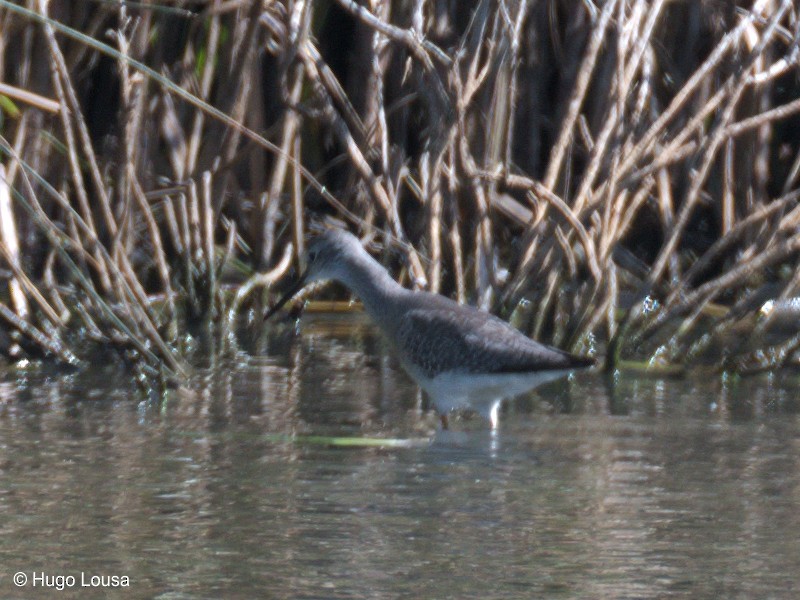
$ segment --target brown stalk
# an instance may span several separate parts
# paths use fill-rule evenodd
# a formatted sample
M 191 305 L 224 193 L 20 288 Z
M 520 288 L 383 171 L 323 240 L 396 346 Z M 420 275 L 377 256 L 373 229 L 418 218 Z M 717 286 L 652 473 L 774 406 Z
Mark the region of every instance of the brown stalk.
M 76 366 L 80 364 L 79 360 L 69 349 L 64 347 L 60 342 L 52 338 L 6 306 L 6 305 L 0 302 L 0 317 L 4 320 L 12 327 L 27 337 L 46 352 L 49 352 L 56 356 L 64 363 Z
M 203 264 L 206 278 L 206 300 L 208 304 L 208 313 L 213 319 L 216 314 L 216 301 L 218 297 L 218 292 L 216 276 L 216 262 L 214 232 L 215 214 L 212 204 L 212 177 L 210 172 L 206 171 L 202 174 L 201 204 L 200 209 Z
M 736 28 L 724 36 L 701 66 L 696 70 L 672 100 L 669 105 L 651 125 L 636 146 L 627 156 L 620 166 L 621 173 L 628 173 L 637 162 L 642 162 L 648 153 L 652 152 L 653 144 L 692 96 L 731 49 L 742 37 L 744 33 L 755 18 L 757 14 L 761 13 L 769 0 L 757 0 L 752 9 Z
M 305 242 L 303 237 L 304 225 L 304 216 L 301 174 L 299 169 L 293 167 L 292 172 L 292 210 L 293 236 L 298 255 L 299 256 L 305 253 Z M 299 131 L 295 131 L 292 147 L 295 156 L 299 159 L 302 149 L 302 139 Z M 296 160 L 295 165 L 300 164 Z
M 433 60 L 446 67 L 451 64 L 451 60 L 444 51 L 428 40 L 420 39 L 414 29 L 402 29 L 384 22 L 365 8 L 357 4 L 352 0 L 336 0 L 343 8 L 367 25 L 394 41 L 404 46 L 423 66 L 427 70 L 433 70 Z
M 598 20 L 593 28 L 591 37 L 584 56 L 568 107 L 567 112 L 561 125 L 559 134 L 550 154 L 547 172 L 543 181 L 544 187 L 553 190 L 556 184 L 562 168 L 565 153 L 573 135 L 573 130 L 586 95 L 605 34 L 618 0 L 609 0 L 605 4 Z
M 51 221 L 40 205 L 28 176 L 27 165 L 21 172 L 29 195 L 26 207 L 31 215 L 35 217 L 52 247 L 58 251 L 62 260 L 69 266 L 79 285 L 112 323 L 124 340 L 134 347 L 153 364 L 158 364 L 159 360 L 141 339 L 138 330 L 140 324 L 144 325 L 147 333 L 161 353 L 169 368 L 176 373 L 185 374 L 186 370 L 182 362 L 177 359 L 172 351 L 163 341 L 145 312 L 147 303 L 142 291 L 137 288 L 138 283 L 134 277 L 128 277 L 124 271 L 131 269 L 126 261 L 121 261 L 120 267 L 111 259 L 103 247 L 95 241 L 91 246 L 95 253 L 115 277 L 115 289 L 122 304 L 122 309 L 130 314 L 133 320 L 129 322 L 134 328 L 134 332 L 118 317 L 116 312 L 101 297 L 93 285 L 74 264 L 66 251 L 68 247 L 88 255 L 88 250 L 84 250 L 83 246 L 62 232 L 60 228 Z M 62 205 L 66 209 L 71 221 L 93 240 L 94 232 L 86 225 L 78 214 L 51 188 L 46 188 Z M 5 150 L 22 163 L 5 141 L 0 137 Z
M 585 228 L 569 206 L 559 197 L 545 188 L 543 184 L 518 175 L 509 175 L 506 182 L 510 187 L 529 190 L 533 198 L 540 198 L 546 200 L 549 205 L 554 207 L 557 211 L 569 224 L 577 236 L 586 254 L 587 263 L 593 275 L 598 281 L 601 277 L 601 268 L 596 254 L 594 245 Z
M 61 105 L 62 120 L 66 123 L 69 118 L 65 111 L 68 109 L 75 120 L 77 135 L 84 153 L 94 187 L 106 226 L 112 236 L 116 233 L 116 223 L 111 209 L 110 202 L 93 147 L 88 129 L 75 91 L 72 85 L 66 63 L 55 36 L 55 30 L 47 23 L 44 28 L 53 64 L 52 68 L 54 72 L 53 81 L 62 91 L 58 94 Z M 76 172 L 73 177 L 78 185 L 83 188 L 82 176 L 77 168 L 77 158 L 72 155 L 70 159 L 76 163 L 73 167 Z M 75 149 L 71 154 L 77 155 L 76 140 L 74 134 L 68 146 Z M 46 14 L 47 4 L 46 0 L 39 0 L 40 12 Z M 68 131 L 72 131 L 72 127 L 65 127 Z M 86 222 L 93 224 L 91 220 Z
M 44 96 L 16 87 L 6 83 L 0 82 L 0 94 L 10 97 L 50 113 L 57 113 L 60 109 L 60 103 Z
M 286 110 L 283 115 L 280 142 L 281 153 L 277 154 L 271 174 L 265 206 L 262 207 L 262 227 L 263 243 L 260 260 L 262 266 L 266 265 L 272 256 L 275 242 L 274 228 L 276 215 L 279 205 L 279 199 L 286 183 L 286 175 L 293 144 L 301 123 L 298 113 L 293 110 Z M 304 79 L 304 68 L 302 62 L 296 62 L 287 72 L 287 81 L 284 85 L 288 88 L 287 103 L 290 107 L 297 106 L 300 100 Z M 300 35 L 300 39 L 304 39 L 307 34 L 308 20 L 303 19 L 304 28 Z M 296 246 L 298 252 L 302 252 L 302 246 Z
M 731 78 L 724 87 L 730 94 L 727 103 L 720 116 L 719 123 L 715 128 L 704 150 L 702 163 L 692 178 L 692 183 L 686 198 L 676 219 L 675 225 L 654 264 L 651 271 L 650 282 L 655 282 L 660 278 L 663 270 L 668 261 L 670 256 L 674 251 L 700 196 L 700 191 L 707 177 L 718 148 L 725 138 L 725 127 L 732 117 L 735 108 L 746 84 L 745 78 L 743 74 Z M 772 33 L 789 5 L 789 1 L 784 1 L 772 17 L 763 37 L 760 43 L 754 48 L 753 53 L 746 61 L 745 70 L 750 67 L 766 46 Z
M 4 165 L 0 164 L 0 250 L 15 276 L 8 281 L 8 286 L 14 312 L 23 319 L 27 319 L 30 311 L 23 287 L 35 289 L 20 268 L 20 251 L 19 238 L 5 169 Z M 54 323 L 59 321 L 57 315 Z
M 205 41 L 206 45 L 206 59 L 203 64 L 197 88 L 197 95 L 201 100 L 208 101 L 215 70 L 215 61 L 218 51 L 220 32 L 220 16 L 214 13 L 210 15 L 208 26 L 208 33 Z M 197 168 L 198 157 L 203 139 L 203 130 L 205 122 L 205 114 L 201 111 L 195 111 L 189 133 L 187 137 L 187 145 L 185 169 L 186 176 L 192 176 Z M 213 6 L 218 7 L 221 0 L 213 0 Z M 192 49 L 187 47 L 187 51 Z
M 309 41 L 305 43 L 305 50 L 299 54 L 304 63 L 308 76 L 315 84 L 315 90 L 325 104 L 324 115 L 330 123 L 334 132 L 346 149 L 352 165 L 360 177 L 368 187 L 372 196 L 376 200 L 392 230 L 394 236 L 404 242 L 406 238 L 397 214 L 396 201 L 390 197 L 389 192 L 374 173 L 346 124 L 336 110 L 320 82 L 318 62 L 312 58 L 319 55 Z M 416 285 L 424 285 L 426 281 L 423 267 L 415 250 L 409 245 L 404 245 L 411 273 Z

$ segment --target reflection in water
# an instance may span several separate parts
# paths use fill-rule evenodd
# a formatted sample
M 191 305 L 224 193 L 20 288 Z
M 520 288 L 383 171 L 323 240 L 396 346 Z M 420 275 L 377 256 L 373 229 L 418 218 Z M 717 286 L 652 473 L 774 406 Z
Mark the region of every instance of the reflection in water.
M 37 597 L 14 587 L 9 577 L 16 571 L 129 575 L 132 597 L 419 598 L 520 597 L 654 598 L 659 597 L 793 597 L 797 592 L 800 557 L 798 379 L 794 374 L 746 379 L 653 380 L 580 376 L 551 385 L 507 407 L 495 436 L 479 420 L 460 420 L 451 431 L 436 431 L 436 416 L 422 409 L 419 394 L 368 327 L 339 319 L 312 323 L 298 336 L 270 337 L 264 355 L 221 366 L 161 403 L 140 402 L 129 389 L 112 387 L 121 375 L 106 371 L 66 378 L 34 373 L 0 387 L 0 596 Z M 429 443 L 406 448 L 338 448 L 299 437 L 313 434 L 357 437 L 430 438 Z

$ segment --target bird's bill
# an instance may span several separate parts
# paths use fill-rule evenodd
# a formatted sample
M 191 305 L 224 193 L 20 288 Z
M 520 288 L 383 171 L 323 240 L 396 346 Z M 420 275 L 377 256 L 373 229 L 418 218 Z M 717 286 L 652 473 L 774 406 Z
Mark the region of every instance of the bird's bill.
M 265 322 L 277 312 L 290 300 L 304 287 L 307 273 L 303 273 L 300 277 L 291 287 L 265 315 L 264 320 Z

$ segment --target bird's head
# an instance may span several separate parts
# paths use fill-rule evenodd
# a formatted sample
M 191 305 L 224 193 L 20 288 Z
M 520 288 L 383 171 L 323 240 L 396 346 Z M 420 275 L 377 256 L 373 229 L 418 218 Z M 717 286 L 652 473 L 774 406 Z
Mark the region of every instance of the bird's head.
M 306 268 L 298 279 L 265 316 L 265 320 L 269 318 L 277 311 L 308 283 L 333 279 L 341 282 L 346 278 L 348 271 L 347 262 L 365 252 L 358 238 L 352 234 L 342 229 L 329 229 L 311 240 L 306 250 L 305 257 Z

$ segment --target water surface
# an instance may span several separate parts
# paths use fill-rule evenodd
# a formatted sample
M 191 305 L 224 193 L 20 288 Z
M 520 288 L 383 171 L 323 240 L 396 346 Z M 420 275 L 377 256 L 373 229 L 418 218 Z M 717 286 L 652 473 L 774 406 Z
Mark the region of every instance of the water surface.
M 790 373 L 744 379 L 709 376 L 672 380 L 584 374 L 540 389 L 503 409 L 500 431 L 493 436 L 479 419 L 456 419 L 451 432 L 439 432 L 419 393 L 371 328 L 359 318 L 306 318 L 300 335 L 285 329 L 245 345 L 251 352 L 203 373 L 164 400 L 144 400 L 119 372 L 104 366 L 80 375 L 60 376 L 35 370 L 6 373 L 0 390 L 0 598 L 53 597 L 54 589 L 30 583 L 33 574 L 76 576 L 76 585 L 58 593 L 58 597 L 263 598 L 793 598 L 800 592 L 800 423 L 798 419 L 798 375 Z M 120 589 L 80 588 L 80 575 L 128 576 L 131 587 Z M 407 440 L 407 447 L 342 447 L 331 444 L 334 438 Z M 20 570 L 30 581 L 16 588 L 11 577 Z

